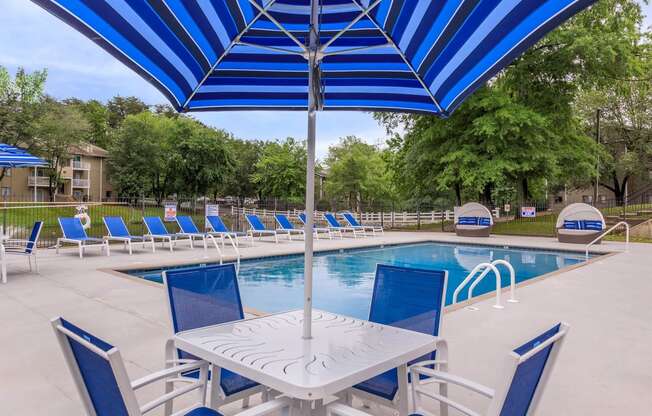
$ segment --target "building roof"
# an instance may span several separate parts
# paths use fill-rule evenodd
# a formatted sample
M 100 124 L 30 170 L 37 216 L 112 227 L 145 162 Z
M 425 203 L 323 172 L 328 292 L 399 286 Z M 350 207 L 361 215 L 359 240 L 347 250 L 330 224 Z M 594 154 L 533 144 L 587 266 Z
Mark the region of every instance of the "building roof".
M 109 153 L 108 151 L 96 145 L 84 142 L 79 145 L 72 146 L 70 152 L 71 154 L 75 155 L 90 156 L 95 157 L 104 158 L 108 157 Z

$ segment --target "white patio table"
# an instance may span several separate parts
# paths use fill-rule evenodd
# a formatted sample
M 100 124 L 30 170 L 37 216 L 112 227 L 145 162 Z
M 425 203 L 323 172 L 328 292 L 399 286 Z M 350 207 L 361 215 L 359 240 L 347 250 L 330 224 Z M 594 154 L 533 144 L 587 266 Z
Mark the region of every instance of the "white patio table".
M 235 372 L 294 399 L 292 415 L 308 415 L 321 414 L 323 400 L 366 380 L 394 368 L 398 369 L 399 385 L 406 387 L 399 389 L 399 415 L 404 416 L 408 415 L 407 363 L 435 350 L 438 337 L 317 310 L 313 310 L 313 339 L 302 340 L 302 326 L 303 310 L 288 312 L 196 329 L 179 333 L 173 338 L 177 347 L 211 363 L 215 366 Z

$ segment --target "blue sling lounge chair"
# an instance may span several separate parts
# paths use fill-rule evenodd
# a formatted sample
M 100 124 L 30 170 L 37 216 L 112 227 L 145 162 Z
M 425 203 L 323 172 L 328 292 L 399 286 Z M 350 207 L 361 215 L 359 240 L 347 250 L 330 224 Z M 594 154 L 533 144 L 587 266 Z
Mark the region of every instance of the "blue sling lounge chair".
M 228 264 L 163 271 L 163 279 L 168 297 L 171 320 L 174 333 L 244 319 L 244 313 L 241 301 L 237 279 L 235 264 Z M 220 369 L 220 377 L 211 377 L 211 406 L 216 408 L 225 404 L 242 399 L 247 401 L 250 396 L 257 393 L 265 392 L 261 385 L 226 369 Z M 184 351 L 171 349 L 171 353 L 177 356 L 167 356 L 168 360 L 183 360 L 194 359 L 192 355 Z M 191 377 L 196 377 L 196 373 L 185 375 Z
M 229 230 L 219 215 L 215 215 L 213 216 L 207 216 L 206 218 L 210 227 L 211 231 L 208 233 L 221 238 L 222 246 L 224 247 L 226 238 L 230 239 L 232 243 L 235 247 L 239 246 L 239 236 L 247 236 L 244 234 Z
M 302 236 L 305 236 L 304 230 L 302 229 L 295 228 L 291 221 L 287 217 L 286 215 L 282 214 L 275 214 L 275 219 L 278 224 L 280 228 L 277 228 L 276 231 L 279 234 L 287 234 L 289 239 L 292 240 L 292 235 L 295 234 Z
M 428 270 L 382 265 L 377 265 L 369 321 L 398 327 L 435 336 L 439 336 L 441 318 L 445 301 L 447 280 L 447 271 Z M 399 384 L 398 371 L 394 369 L 354 386 L 347 394 L 347 401 L 351 403 L 351 394 L 365 401 L 369 401 L 398 410 L 399 389 L 403 389 L 407 392 L 408 386 Z M 434 363 L 435 355 L 434 352 L 416 361 Z
M 60 246 L 64 243 L 77 244 L 79 249 L 79 257 L 82 258 L 86 247 L 92 246 L 97 247 L 106 252 L 107 257 L 110 255 L 110 251 L 108 243 L 105 239 L 89 237 L 88 236 L 79 218 L 73 217 L 59 217 L 58 220 L 63 236 L 64 237 L 57 238 L 56 245 L 56 252 L 58 255 Z
M 131 235 L 122 217 L 103 217 L 103 221 L 109 235 L 104 236 L 104 240 L 122 242 L 128 250 L 130 256 L 133 252 L 132 247 L 134 245 L 140 244 L 144 247 L 147 242 L 150 242 L 152 247 L 152 252 L 155 252 L 155 245 L 154 240 L 146 237 L 134 236 Z
M 190 247 L 193 248 L 193 239 L 184 234 L 172 233 L 168 231 L 160 217 L 142 217 L 148 231 L 145 237 L 154 240 L 152 241 L 159 240 L 163 242 L 168 241 L 170 252 L 173 252 L 173 242 L 184 239 L 190 241 Z
M 328 233 L 329 239 L 333 240 L 333 234 L 338 233 L 341 240 L 342 236 L 341 231 L 337 230 L 333 230 L 327 227 L 321 227 L 317 226 L 316 221 L 313 225 L 314 233 L 317 239 L 319 239 L 319 233 Z M 305 226 L 307 220 L 305 213 L 300 213 L 297 217 L 301 223 Z
M 352 213 L 348 212 L 345 212 L 341 214 L 349 224 L 353 228 L 358 229 L 362 229 L 366 236 L 366 231 L 371 231 L 374 236 L 378 233 L 384 234 L 384 230 L 382 226 L 370 225 L 363 225 L 359 223 Z
M 276 230 L 267 229 L 263 223 L 257 215 L 253 214 L 248 214 L 245 216 L 251 228 L 247 232 L 251 239 L 252 244 L 253 246 L 254 236 L 257 236 L 262 239 L 263 236 L 269 235 L 274 237 L 277 244 L 278 242 L 278 234 Z
M 357 238 L 358 234 L 365 236 L 364 230 L 358 229 L 348 226 L 344 226 L 339 223 L 334 214 L 330 213 L 325 213 L 324 218 L 327 222 L 330 229 L 335 232 L 338 232 L 343 235 L 344 232 L 352 232 L 354 238 Z
M 162 406 L 172 409 L 172 401 L 189 393 L 194 393 L 196 398 L 191 402 L 184 399 L 184 409 L 177 412 L 174 416 L 223 416 L 221 413 L 205 406 L 208 371 L 208 363 L 204 361 L 194 361 L 167 368 L 133 381 L 129 380 L 119 349 L 61 318 L 57 318 L 51 321 L 57 339 L 80 396 L 86 414 L 100 416 L 141 416 Z M 178 373 L 193 371 L 197 373 L 196 379 L 185 383 L 177 389 L 170 389 L 165 395 L 141 405 L 136 395 L 137 391 L 156 382 L 164 381 L 168 385 L 172 385 L 174 379 L 178 379 Z M 273 403 L 266 403 L 264 409 L 248 409 L 248 416 L 264 416 L 287 407 L 287 401 L 278 400 Z M 44 414 L 49 412 L 44 408 Z
M 219 247 L 213 235 L 209 233 L 205 233 L 200 231 L 190 216 L 177 216 L 176 219 L 181 231 L 178 235 L 185 235 L 192 239 L 200 239 L 203 243 L 204 250 L 207 250 L 207 241 L 209 240 L 213 243 L 221 258 L 221 252 Z

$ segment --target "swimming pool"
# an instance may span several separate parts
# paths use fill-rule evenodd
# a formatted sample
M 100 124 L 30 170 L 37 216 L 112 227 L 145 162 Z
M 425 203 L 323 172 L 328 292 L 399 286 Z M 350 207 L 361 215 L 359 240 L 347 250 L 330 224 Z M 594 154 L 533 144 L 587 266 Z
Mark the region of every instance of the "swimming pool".
M 449 271 L 447 304 L 451 303 L 454 290 L 477 264 L 502 259 L 511 263 L 515 270 L 517 283 L 569 266 L 585 261 L 584 255 L 579 253 L 547 251 L 528 249 L 436 243 L 426 243 L 346 250 L 315 254 L 313 265 L 314 271 L 314 307 L 358 318 L 367 319 L 371 301 L 375 268 L 378 263 Z M 278 257 L 247 260 L 242 261 L 239 273 L 239 283 L 243 304 L 261 311 L 276 312 L 301 308 L 303 300 L 303 254 Z M 162 282 L 161 269 L 128 271 L 128 273 L 151 281 Z M 474 290 L 475 296 L 495 290 L 495 279 L 490 274 Z M 503 287 L 509 286 L 509 274 L 505 266 L 497 266 L 501 273 Z M 460 293 L 459 301 L 466 299 L 467 293 L 466 289 Z

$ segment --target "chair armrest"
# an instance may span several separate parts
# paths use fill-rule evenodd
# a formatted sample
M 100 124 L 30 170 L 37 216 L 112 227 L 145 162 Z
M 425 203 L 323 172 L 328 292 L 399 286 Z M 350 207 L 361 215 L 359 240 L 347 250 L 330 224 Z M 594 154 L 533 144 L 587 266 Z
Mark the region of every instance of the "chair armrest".
M 449 373 L 434 370 L 422 367 L 412 367 L 411 370 L 412 374 L 419 375 L 425 375 L 434 378 L 434 379 L 443 381 L 463 387 L 475 392 L 488 398 L 493 398 L 495 394 L 494 390 L 481 384 L 469 380 Z
M 31 242 L 29 240 L 19 239 L 7 239 L 5 240 L 4 241 L 5 245 L 10 244 L 26 244 Z
M 237 413 L 237 416 L 264 416 L 272 414 L 277 412 L 285 408 L 288 408 L 291 404 L 291 399 L 283 397 L 282 398 L 278 398 L 247 409 Z
M 208 368 L 208 363 L 204 361 L 195 361 L 193 362 L 179 365 L 162 370 L 148 375 L 136 380 L 131 383 L 132 388 L 136 390 L 159 380 L 167 378 L 178 374 L 184 372 L 200 369 L 204 367 Z
M 327 406 L 327 416 L 371 416 L 370 414 L 362 411 L 340 403 L 335 403 Z

